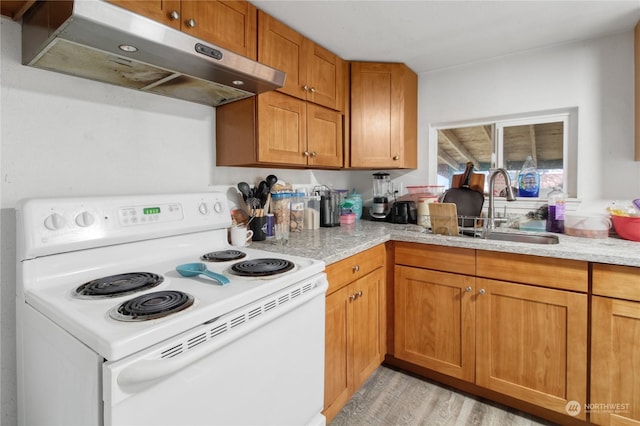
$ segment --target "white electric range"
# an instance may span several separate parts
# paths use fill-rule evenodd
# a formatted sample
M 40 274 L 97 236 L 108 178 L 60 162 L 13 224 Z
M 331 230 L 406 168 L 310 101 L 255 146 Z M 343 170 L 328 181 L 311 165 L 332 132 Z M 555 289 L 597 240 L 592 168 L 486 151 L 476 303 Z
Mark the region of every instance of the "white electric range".
M 18 207 L 18 281 L 17 285 L 19 414 L 20 424 L 94 424 L 98 425 L 189 424 L 323 424 L 324 318 L 324 297 L 327 285 L 323 262 L 253 249 L 231 247 L 227 241 L 227 228 L 232 224 L 226 196 L 220 193 L 199 193 L 138 196 L 34 199 L 22 201 Z M 218 280 L 204 275 L 185 277 L 175 269 L 183 264 L 196 264 L 224 277 Z

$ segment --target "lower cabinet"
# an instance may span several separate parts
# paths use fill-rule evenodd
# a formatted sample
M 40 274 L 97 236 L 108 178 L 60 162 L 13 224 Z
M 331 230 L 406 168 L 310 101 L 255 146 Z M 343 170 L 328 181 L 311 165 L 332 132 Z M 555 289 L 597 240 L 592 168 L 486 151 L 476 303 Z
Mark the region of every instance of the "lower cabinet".
M 384 320 L 383 298 L 386 273 L 384 266 L 384 246 L 380 246 L 327 267 L 327 273 L 330 284 L 329 292 L 326 299 L 326 325 L 324 414 L 329 422 L 340 411 L 352 395 L 382 362 L 385 353 L 384 346 Z
M 394 283 L 395 293 L 395 357 L 464 380 L 473 381 L 475 372 L 475 311 L 472 290 L 475 286 L 475 278 L 468 276 L 403 266 L 396 266 Z
M 588 299 L 585 293 L 448 272 L 449 265 L 469 258 L 468 252 L 452 253 L 447 248 L 450 261 L 441 265 L 442 271 L 420 268 L 419 256 L 396 256 L 394 283 L 394 357 L 399 359 L 513 398 L 568 416 L 586 420 L 585 410 L 572 411 L 573 400 L 583 407 L 587 400 L 587 319 Z M 587 284 L 587 264 L 547 264 L 547 270 L 540 269 L 540 281 L 549 286 L 565 267 Z M 425 251 L 424 258 L 438 257 L 438 248 L 425 248 L 418 245 L 413 251 Z M 483 271 L 479 264 L 483 261 L 478 251 L 476 255 L 477 270 Z M 535 277 L 536 273 L 533 267 L 529 272 L 528 279 Z M 496 266 L 508 267 L 508 259 L 505 264 Z
M 587 400 L 587 295 L 568 291 L 551 289 L 478 278 L 476 282 L 476 384 L 483 387 L 562 414 L 567 414 L 580 419 L 587 419 L 584 410 L 575 411 L 578 405 L 583 405 Z
M 592 332 L 591 345 L 591 396 L 589 408 L 591 422 L 600 425 L 640 425 L 640 275 L 637 268 L 597 264 L 593 264 L 593 288 L 591 328 Z

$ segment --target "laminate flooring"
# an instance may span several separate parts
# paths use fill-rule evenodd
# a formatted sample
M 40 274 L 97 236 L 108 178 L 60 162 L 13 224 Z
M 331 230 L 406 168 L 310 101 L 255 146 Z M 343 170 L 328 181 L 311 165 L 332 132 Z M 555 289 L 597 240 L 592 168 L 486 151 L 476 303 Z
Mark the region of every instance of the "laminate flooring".
M 431 426 L 448 425 L 515 426 L 554 425 L 543 420 L 482 399 L 478 399 L 434 383 L 381 365 L 353 396 L 341 411 L 329 424 L 329 426 Z

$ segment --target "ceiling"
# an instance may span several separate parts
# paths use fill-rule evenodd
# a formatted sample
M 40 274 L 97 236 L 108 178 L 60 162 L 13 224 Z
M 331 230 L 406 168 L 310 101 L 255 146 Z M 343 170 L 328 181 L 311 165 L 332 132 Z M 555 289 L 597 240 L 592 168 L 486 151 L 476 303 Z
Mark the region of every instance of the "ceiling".
M 418 73 L 465 64 L 539 48 L 618 33 L 632 29 L 640 19 L 640 0 L 614 1 L 490 1 L 472 0 L 468 1 L 382 0 L 375 1 L 347 0 L 252 0 L 253 4 L 317 43 L 348 60 L 403 62 Z

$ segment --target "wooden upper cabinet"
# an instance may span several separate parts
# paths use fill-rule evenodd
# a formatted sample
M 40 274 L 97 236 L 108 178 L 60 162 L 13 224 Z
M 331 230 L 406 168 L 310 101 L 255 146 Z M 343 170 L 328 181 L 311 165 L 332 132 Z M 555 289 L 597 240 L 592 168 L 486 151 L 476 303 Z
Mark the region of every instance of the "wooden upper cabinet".
M 351 115 L 350 166 L 354 168 L 417 168 L 417 75 L 404 64 L 392 63 L 375 63 L 353 62 L 351 66 Z
M 264 12 L 258 11 L 258 60 L 262 63 L 286 72 L 285 86 L 279 89 L 280 92 L 336 110 L 340 111 L 344 110 L 344 61 L 340 58 Z
M 106 0 L 109 2 L 156 21 L 179 30 L 181 29 L 181 0 Z
M 247 1 L 222 1 L 182 0 L 182 30 L 196 37 L 213 43 L 219 46 L 253 59 L 257 59 L 257 8 Z
M 339 168 L 343 166 L 342 114 L 338 112 L 274 91 L 218 107 L 216 114 L 216 161 L 218 166 L 247 166 L 276 165 L 327 168 Z
M 246 1 L 197 0 L 109 0 L 110 2 L 169 26 L 221 47 L 255 60 L 257 56 L 257 8 Z

